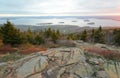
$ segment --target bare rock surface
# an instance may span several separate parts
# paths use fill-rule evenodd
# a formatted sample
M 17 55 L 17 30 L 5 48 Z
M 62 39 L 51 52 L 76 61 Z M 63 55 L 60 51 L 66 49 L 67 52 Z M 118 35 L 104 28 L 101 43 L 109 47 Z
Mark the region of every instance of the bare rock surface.
M 120 60 L 116 58 L 119 58 L 119 55 L 115 55 L 116 53 L 119 54 L 120 50 L 120 48 L 112 47 L 114 46 L 109 46 L 102 44 L 92 44 L 86 43 L 79 41 L 75 41 L 72 43 L 76 44 L 76 47 L 71 47 L 67 48 L 63 47 L 57 48 L 53 48 L 49 49 L 45 52 L 41 54 L 40 52 L 33 53 L 21 59 L 14 62 L 8 62 L 0 63 L 0 78 L 120 78 Z M 94 54 L 97 53 L 99 54 Z M 108 54 L 111 53 L 113 54 Z M 115 57 L 116 56 L 118 57 Z
M 110 67 L 107 70 L 107 62 L 104 58 L 100 58 L 96 56 L 89 56 L 89 54 L 85 54 L 84 49 L 80 46 L 84 46 L 80 44 L 81 45 L 77 45 L 77 47 L 61 48 L 55 48 L 49 49 L 43 54 L 42 54 L 39 52 L 28 55 L 25 57 L 19 60 L 12 63 L 5 64 L 1 70 L 0 73 L 0 78 L 111 78 L 109 73 L 107 72 L 111 70 L 111 68 L 115 69 L 114 66 L 109 63 L 108 67 Z M 119 71 L 118 69 L 117 71 L 118 73 L 116 74 L 119 74 Z M 115 78 L 119 78 L 119 75 L 118 76 Z M 90 45 L 86 43 L 85 45 Z M 2 67 L 2 63 L 0 66 L 1 67 Z M 119 66 L 118 67 L 119 69 Z

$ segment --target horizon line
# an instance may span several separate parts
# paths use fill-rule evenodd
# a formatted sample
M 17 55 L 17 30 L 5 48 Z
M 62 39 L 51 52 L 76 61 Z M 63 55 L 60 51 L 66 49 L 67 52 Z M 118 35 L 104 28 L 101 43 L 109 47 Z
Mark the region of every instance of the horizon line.
M 0 17 L 14 17 L 15 16 L 16 17 L 27 16 L 25 17 L 30 16 L 120 16 L 120 13 L 112 14 L 74 14 L 68 13 L 70 14 L 57 13 L 47 13 L 33 14 L 9 14 L 5 13 L 7 14 L 0 14 Z

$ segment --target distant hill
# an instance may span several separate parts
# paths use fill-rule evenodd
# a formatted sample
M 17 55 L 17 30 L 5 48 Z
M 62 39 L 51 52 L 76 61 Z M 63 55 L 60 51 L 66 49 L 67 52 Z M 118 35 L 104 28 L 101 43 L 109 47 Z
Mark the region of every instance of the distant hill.
M 29 28 L 33 31 L 39 31 L 44 30 L 50 28 L 56 30 L 58 30 L 62 33 L 71 33 L 80 32 L 86 29 L 86 30 L 90 30 L 94 28 L 95 27 L 80 27 L 76 25 L 55 25 L 43 26 L 39 26 L 25 25 L 16 25 L 16 28 L 20 29 L 21 31 L 25 31 Z

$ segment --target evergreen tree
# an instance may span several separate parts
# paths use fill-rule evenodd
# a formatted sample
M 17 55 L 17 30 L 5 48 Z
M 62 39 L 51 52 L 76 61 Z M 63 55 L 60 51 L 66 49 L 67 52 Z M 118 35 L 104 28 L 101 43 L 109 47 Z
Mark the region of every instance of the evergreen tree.
M 91 41 L 94 42 L 95 32 L 95 30 L 93 28 L 92 31 L 90 38 L 91 36 Z
M 51 37 L 52 33 L 52 32 L 51 28 L 47 28 L 49 29 L 45 30 L 45 34 L 46 38 L 47 38 Z
M 0 32 L 2 36 L 3 42 L 3 43 L 8 44 L 15 45 L 13 44 L 18 44 L 22 43 L 21 32 L 17 29 L 15 28 L 13 24 L 9 21 L 8 21 L 1 27 L 0 28 Z
M 81 35 L 81 40 L 86 41 L 87 41 L 87 36 L 88 38 L 87 31 L 85 29 Z
M 101 25 L 98 29 L 98 31 L 102 32 L 102 28 Z
M 59 30 L 57 30 L 56 33 L 59 37 L 61 35 Z
M 114 30 L 114 40 L 115 44 L 120 45 L 120 30 L 116 30 L 115 32 Z
M 99 43 L 104 43 L 105 42 L 104 38 L 104 34 L 102 30 L 102 29 L 101 25 L 95 33 L 94 38 L 94 42 Z
M 35 44 L 39 45 L 45 43 L 44 39 L 39 35 L 38 34 L 35 38 Z
M 34 41 L 34 37 L 33 33 L 30 28 L 30 26 L 26 32 L 26 38 L 28 43 L 32 43 L 33 45 Z
M 59 34 L 58 36 L 55 30 L 53 30 L 52 33 L 51 37 L 53 42 L 56 43 L 56 42 L 59 38 Z
M 114 29 L 113 32 L 114 36 L 116 34 L 118 30 L 116 29 Z
M 76 37 L 75 35 L 71 33 L 71 34 L 68 35 L 67 39 L 70 40 L 76 40 L 77 39 L 77 35 Z
M 80 40 L 81 38 L 81 34 L 80 33 L 76 35 L 76 40 Z

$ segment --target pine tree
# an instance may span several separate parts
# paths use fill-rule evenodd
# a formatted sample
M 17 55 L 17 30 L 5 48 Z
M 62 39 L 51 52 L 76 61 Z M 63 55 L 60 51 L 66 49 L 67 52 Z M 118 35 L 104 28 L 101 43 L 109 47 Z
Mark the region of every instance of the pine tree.
M 92 31 L 90 38 L 91 36 L 91 41 L 94 42 L 95 32 L 95 30 L 93 28 Z
M 56 33 L 59 37 L 61 35 L 59 30 L 57 30 Z
M 76 40 L 77 38 L 77 36 L 72 33 L 68 35 L 67 38 L 69 40 Z
M 56 43 L 56 42 L 59 38 L 59 34 L 58 36 L 55 30 L 53 30 L 52 33 L 51 38 L 54 43 Z
M 105 42 L 104 38 L 104 34 L 102 30 L 102 29 L 101 25 L 95 33 L 94 38 L 94 42 L 99 43 L 104 43 Z
M 114 30 L 114 40 L 115 44 L 120 45 L 120 30 L 116 30 L 115 32 Z
M 30 28 L 30 26 L 26 32 L 26 38 L 28 43 L 32 43 L 33 45 L 34 41 L 34 38 L 33 33 Z
M 22 43 L 21 32 L 17 29 L 15 28 L 13 24 L 9 21 L 8 21 L 0 28 L 0 32 L 2 36 L 3 42 L 3 43 L 8 44 L 15 45 L 13 44 L 18 44 Z
M 88 38 L 87 31 L 85 29 L 81 35 L 81 40 L 86 41 L 87 41 L 87 36 Z
M 98 31 L 102 32 L 102 27 L 101 25 L 98 29 Z
M 49 29 L 45 30 L 45 34 L 46 38 L 47 38 L 51 37 L 52 33 L 52 32 L 51 28 L 47 28 Z
M 39 35 L 38 34 L 35 38 L 35 44 L 39 45 L 45 43 L 44 39 Z

